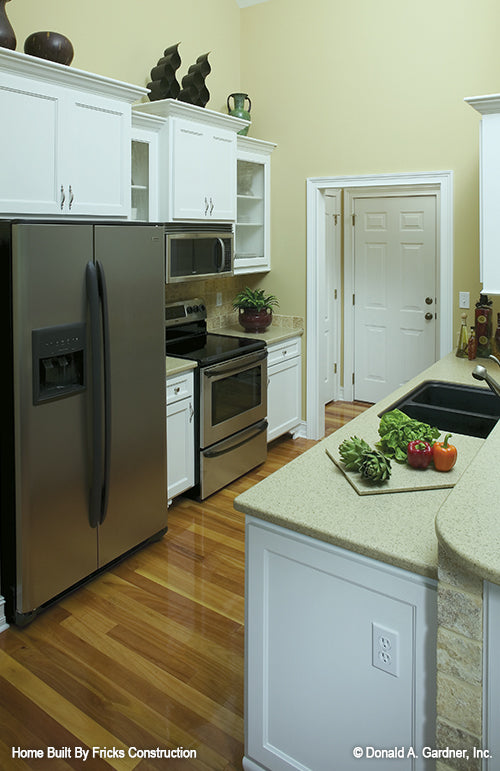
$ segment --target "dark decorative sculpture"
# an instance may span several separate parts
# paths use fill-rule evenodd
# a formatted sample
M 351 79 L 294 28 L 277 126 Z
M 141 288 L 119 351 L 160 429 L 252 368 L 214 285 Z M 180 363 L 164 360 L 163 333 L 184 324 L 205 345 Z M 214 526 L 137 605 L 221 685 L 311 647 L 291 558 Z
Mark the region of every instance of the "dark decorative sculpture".
M 0 47 L 15 50 L 16 46 L 16 37 L 12 26 L 6 14 L 5 5 L 9 0 L 0 0 Z
M 158 64 L 150 71 L 151 82 L 146 85 L 150 90 L 148 96 L 150 101 L 172 98 L 176 99 L 180 91 L 180 86 L 176 78 L 175 73 L 181 63 L 181 59 L 178 50 L 179 43 L 165 49 L 163 57 L 159 59 Z
M 208 61 L 208 53 L 198 57 L 195 64 L 190 66 L 187 73 L 182 80 L 182 89 L 177 98 L 181 101 L 202 107 L 205 107 L 211 95 L 205 85 L 205 79 L 211 71 L 211 67 Z
M 66 65 L 70 64 L 74 55 L 74 50 L 71 41 L 66 37 L 60 33 L 47 31 L 34 32 L 25 40 L 24 47 L 25 53 L 61 64 Z

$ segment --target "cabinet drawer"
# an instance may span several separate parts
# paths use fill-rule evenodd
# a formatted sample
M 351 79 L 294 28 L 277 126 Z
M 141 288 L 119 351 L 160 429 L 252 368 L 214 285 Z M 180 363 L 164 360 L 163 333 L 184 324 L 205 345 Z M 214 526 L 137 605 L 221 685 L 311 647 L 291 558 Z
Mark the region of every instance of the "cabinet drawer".
M 166 387 L 166 401 L 168 405 L 193 395 L 193 376 L 192 372 L 187 372 L 167 379 Z
M 300 356 L 301 350 L 301 342 L 300 337 L 295 337 L 279 343 L 268 346 L 268 366 L 271 366 L 285 360 Z

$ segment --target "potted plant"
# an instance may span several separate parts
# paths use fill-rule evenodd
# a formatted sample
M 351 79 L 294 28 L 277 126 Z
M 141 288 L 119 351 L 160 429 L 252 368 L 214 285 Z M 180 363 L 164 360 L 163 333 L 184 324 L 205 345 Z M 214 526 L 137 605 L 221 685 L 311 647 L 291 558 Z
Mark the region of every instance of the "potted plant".
M 272 321 L 272 308 L 280 305 L 277 299 L 273 294 L 266 294 L 264 289 L 257 289 L 253 290 L 248 287 L 246 287 L 237 294 L 233 301 L 233 308 L 239 311 L 238 321 L 243 328 L 248 332 L 261 332 L 265 331 Z

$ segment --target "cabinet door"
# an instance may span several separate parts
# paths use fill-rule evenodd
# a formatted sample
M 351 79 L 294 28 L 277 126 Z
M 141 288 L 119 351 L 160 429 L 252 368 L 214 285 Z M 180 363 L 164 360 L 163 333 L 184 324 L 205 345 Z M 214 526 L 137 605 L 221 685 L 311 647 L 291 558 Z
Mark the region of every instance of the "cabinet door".
M 207 170 L 209 193 L 214 208 L 210 207 L 210 218 L 215 220 L 234 221 L 236 217 L 236 138 L 234 133 L 218 129 L 208 130 L 209 152 L 207 159 L 209 163 Z
M 172 136 L 172 178 L 171 182 L 172 200 L 172 218 L 181 220 L 192 219 L 196 220 L 231 221 L 235 220 L 236 158 L 236 138 L 231 132 L 220 131 L 190 121 L 175 119 L 173 123 Z
M 167 405 L 167 474 L 168 496 L 169 500 L 194 486 L 194 435 L 193 412 L 193 398 L 188 398 Z
M 301 360 L 299 356 L 268 367 L 268 442 L 289 431 L 297 428 L 301 421 Z
M 0 208 L 3 214 L 17 213 L 22 214 L 60 214 L 60 184 L 58 175 L 60 167 L 60 126 L 63 90 L 52 85 L 32 81 L 2 72 L 0 76 L 0 97 L 2 105 L 2 128 L 3 140 L 0 146 Z
M 75 214 L 114 216 L 128 216 L 130 212 L 130 153 L 131 131 L 130 106 L 121 102 L 92 95 L 70 92 L 67 102 L 63 135 L 61 139 L 64 150 L 64 163 L 60 181 L 67 195 L 68 210 Z

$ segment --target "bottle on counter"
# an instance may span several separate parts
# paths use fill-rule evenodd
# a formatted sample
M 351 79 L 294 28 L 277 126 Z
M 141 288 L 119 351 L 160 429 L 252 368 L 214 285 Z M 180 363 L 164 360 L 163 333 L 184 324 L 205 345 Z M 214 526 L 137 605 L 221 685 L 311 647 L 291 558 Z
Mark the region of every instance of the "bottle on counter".
M 481 294 L 479 300 L 476 304 L 475 311 L 475 332 L 477 343 L 477 357 L 482 358 L 487 358 L 491 353 L 492 319 L 492 311 L 491 307 L 492 303 L 485 294 Z
M 469 338 L 467 328 L 467 314 L 462 312 L 461 317 L 462 321 L 461 324 L 456 352 L 456 356 L 460 358 L 468 358 L 468 340 Z
M 472 360 L 476 359 L 477 347 L 477 341 L 475 335 L 475 329 L 472 325 L 471 329 L 468 342 L 468 360 Z

